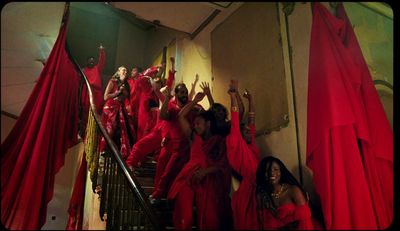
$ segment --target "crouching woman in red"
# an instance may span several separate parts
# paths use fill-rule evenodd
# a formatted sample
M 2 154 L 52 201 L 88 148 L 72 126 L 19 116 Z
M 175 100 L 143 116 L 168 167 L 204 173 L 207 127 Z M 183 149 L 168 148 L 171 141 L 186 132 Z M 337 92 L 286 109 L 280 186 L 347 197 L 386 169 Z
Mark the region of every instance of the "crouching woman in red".
M 257 213 L 258 219 L 264 229 L 296 229 L 305 230 L 314 228 L 311 218 L 311 211 L 305 198 L 305 194 L 298 182 L 281 161 L 275 157 L 269 156 L 261 160 L 258 166 L 256 174 L 256 187 Z
M 234 95 L 236 89 L 230 88 L 229 93 L 231 97 L 231 129 L 230 133 L 226 139 L 228 160 L 231 166 L 242 178 L 238 187 L 234 187 L 234 191 L 232 195 L 232 206 L 234 221 L 234 229 L 238 230 L 273 229 L 298 229 L 302 230 L 314 228 L 311 218 L 311 211 L 305 198 L 305 194 L 298 182 L 279 159 L 271 156 L 265 157 L 259 163 L 257 158 L 258 154 L 255 147 L 254 138 L 255 127 L 254 126 L 254 106 L 250 102 L 249 117 L 249 126 L 253 128 L 251 133 L 252 139 L 244 139 L 241 133 L 239 122 L 239 117 L 237 107 L 237 101 Z M 249 100 L 252 98 L 249 94 Z

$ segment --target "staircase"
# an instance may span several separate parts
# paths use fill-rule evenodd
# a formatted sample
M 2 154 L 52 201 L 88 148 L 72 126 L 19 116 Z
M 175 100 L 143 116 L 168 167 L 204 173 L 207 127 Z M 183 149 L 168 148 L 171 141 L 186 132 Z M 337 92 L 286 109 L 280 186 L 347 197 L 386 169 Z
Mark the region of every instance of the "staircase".
M 129 187 L 125 178 L 116 163 L 111 153 L 105 155 L 104 173 L 101 196 L 100 209 L 100 217 L 106 220 L 106 230 L 147 230 L 152 229 L 150 224 L 144 215 L 142 210 L 132 191 Z M 156 163 L 152 156 L 148 156 L 146 161 L 143 161 L 140 168 L 135 168 L 134 174 L 147 198 L 154 191 L 154 180 L 156 168 Z M 160 227 L 166 230 L 175 230 L 172 222 L 173 206 L 173 202 L 162 198 L 160 202 L 152 206 L 155 212 L 155 215 L 160 225 Z M 196 208 L 193 206 L 194 225 L 192 226 L 192 230 L 197 230 L 196 223 Z
M 145 230 L 152 229 L 150 224 L 144 215 L 141 207 L 135 197 L 120 169 L 115 161 L 113 155 L 108 152 L 105 156 L 104 173 L 102 187 L 100 207 L 100 216 L 102 220 L 106 220 L 106 230 Z M 154 191 L 154 179 L 156 167 L 156 163 L 153 158 L 150 156 L 143 162 L 140 168 L 136 168 L 134 174 L 136 177 L 146 198 Z M 153 206 L 157 220 L 162 228 L 168 230 L 172 230 L 174 229 L 172 221 L 173 203 L 162 198 L 161 201 Z M 197 229 L 194 225 L 193 230 Z
M 153 158 L 154 157 L 149 156 L 146 161 L 142 163 L 140 168 L 135 168 L 135 175 L 140 183 L 147 197 L 153 192 L 154 188 L 154 180 L 156 168 L 156 163 Z M 166 230 L 172 230 L 174 229 L 172 221 L 173 206 L 172 202 L 162 198 L 160 202 L 153 206 L 156 212 L 156 216 L 158 217 L 162 227 L 165 227 Z

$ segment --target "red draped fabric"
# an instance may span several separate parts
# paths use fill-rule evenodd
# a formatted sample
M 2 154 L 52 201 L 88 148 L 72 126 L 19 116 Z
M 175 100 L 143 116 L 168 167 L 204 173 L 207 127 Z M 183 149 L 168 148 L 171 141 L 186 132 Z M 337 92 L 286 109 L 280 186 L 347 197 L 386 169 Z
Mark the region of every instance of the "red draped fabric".
M 329 12 L 324 6 L 316 2 L 313 6 L 313 17 L 310 50 L 308 96 L 307 165 L 312 169 L 316 191 L 320 195 L 326 229 L 385 229 L 391 224 L 393 215 L 393 134 L 351 25 L 346 15 L 343 5 L 339 4 L 336 17 Z
M 55 175 L 63 165 L 66 152 L 69 148 L 77 143 L 78 119 L 78 93 L 80 77 L 66 50 L 67 17 L 64 17 L 64 22 L 61 27 L 58 37 L 35 87 L 11 132 L 1 145 L 1 222 L 7 229 L 40 229 L 45 222 L 47 213 L 47 205 L 53 195 Z
M 78 174 L 76 178 L 72 195 L 70 201 L 68 211 L 69 217 L 67 225 L 65 230 L 82 230 L 84 202 L 85 196 L 85 191 L 87 171 L 87 167 L 86 156 L 84 152 L 83 154 L 81 164 Z

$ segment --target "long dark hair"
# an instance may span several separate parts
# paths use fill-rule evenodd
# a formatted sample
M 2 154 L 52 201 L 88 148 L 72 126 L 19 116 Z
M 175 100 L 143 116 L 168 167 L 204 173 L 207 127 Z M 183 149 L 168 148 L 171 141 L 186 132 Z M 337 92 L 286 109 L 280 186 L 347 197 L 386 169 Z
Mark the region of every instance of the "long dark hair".
M 209 109 L 209 110 L 214 112 L 214 111 L 218 109 L 216 108 L 221 108 L 224 112 L 225 116 L 224 120 L 226 121 L 227 120 L 228 112 L 227 108 L 223 105 L 220 103 L 214 103 Z
M 274 214 L 278 206 L 274 202 L 273 198 L 270 196 L 273 191 L 273 186 L 268 179 L 267 180 L 265 174 L 267 171 L 270 175 L 273 162 L 277 163 L 280 167 L 280 173 L 281 171 L 280 179 L 280 183 L 285 183 L 291 185 L 295 185 L 301 189 L 305 197 L 306 197 L 305 193 L 302 187 L 294 176 L 290 172 L 283 163 L 282 161 L 275 157 L 271 156 L 267 156 L 262 159 L 258 165 L 256 173 L 256 184 L 257 208 L 260 209 L 266 208 L 271 210 Z
M 218 134 L 218 130 L 216 124 L 216 119 L 214 113 L 210 110 L 202 110 L 198 112 L 195 117 L 199 117 L 203 118 L 206 122 L 209 121 L 210 123 L 210 131 L 212 135 Z

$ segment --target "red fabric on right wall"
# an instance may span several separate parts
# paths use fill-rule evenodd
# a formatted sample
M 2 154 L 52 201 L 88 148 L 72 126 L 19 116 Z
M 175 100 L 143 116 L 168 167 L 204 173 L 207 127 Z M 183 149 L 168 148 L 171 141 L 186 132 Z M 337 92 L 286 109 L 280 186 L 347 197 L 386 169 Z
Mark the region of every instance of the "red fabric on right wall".
M 393 133 L 376 90 L 356 37 L 342 4 L 338 4 L 337 17 L 333 16 L 321 3 L 314 3 L 309 64 L 307 136 L 307 164 L 313 172 L 313 178 L 317 192 L 320 197 L 325 223 L 327 229 L 385 229 L 391 224 L 393 217 Z

